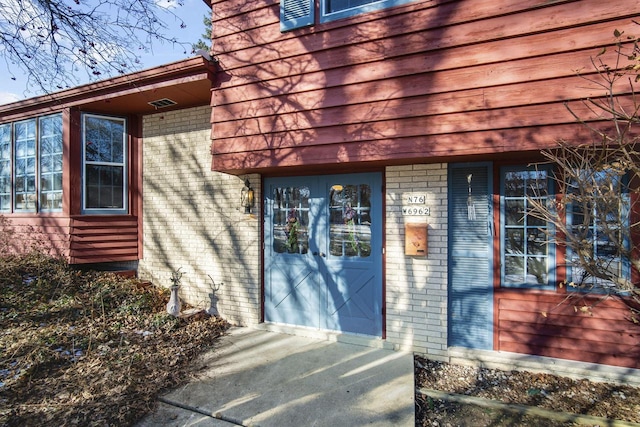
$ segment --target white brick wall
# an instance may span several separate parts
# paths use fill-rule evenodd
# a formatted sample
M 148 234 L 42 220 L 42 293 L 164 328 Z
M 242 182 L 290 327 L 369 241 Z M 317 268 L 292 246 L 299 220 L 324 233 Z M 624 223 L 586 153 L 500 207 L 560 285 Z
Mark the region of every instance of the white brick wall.
M 183 273 L 180 297 L 193 305 L 212 310 L 217 309 L 222 316 L 230 322 L 242 325 L 258 323 L 260 318 L 260 283 L 261 271 L 258 215 L 248 217 L 240 207 L 240 196 L 245 176 L 238 177 L 211 171 L 210 107 L 200 107 L 154 114 L 143 118 L 143 258 L 139 264 L 139 276 L 161 286 L 170 286 L 171 272 L 180 268 Z M 260 176 L 247 176 L 256 192 L 256 205 L 260 199 Z M 212 299 L 213 285 L 208 276 L 212 277 L 216 284 L 223 283 Z
M 427 354 L 432 358 L 444 359 L 448 356 L 447 347 L 447 164 L 416 164 L 415 165 L 386 167 L 386 268 L 387 340 L 399 348 Z M 428 253 L 426 257 L 407 256 L 404 251 L 405 237 L 404 225 L 409 222 L 426 222 L 428 226 Z M 403 196 L 410 193 L 426 193 L 426 206 L 430 208 L 430 215 L 426 217 L 402 216 Z

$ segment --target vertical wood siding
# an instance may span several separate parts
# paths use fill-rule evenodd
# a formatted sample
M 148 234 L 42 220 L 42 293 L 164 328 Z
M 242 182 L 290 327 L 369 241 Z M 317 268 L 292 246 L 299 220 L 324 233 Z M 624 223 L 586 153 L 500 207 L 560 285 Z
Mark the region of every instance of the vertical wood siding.
M 604 45 L 612 45 L 614 28 L 632 34 L 639 28 L 630 21 L 640 13 L 640 0 L 623 0 L 613 5 L 598 0 L 558 1 L 468 0 L 460 1 L 424 1 L 280 34 L 278 1 L 266 0 L 247 3 L 234 0 L 222 0 L 213 3 L 214 52 L 222 67 L 213 96 L 213 169 L 237 172 L 261 168 L 380 161 L 408 162 L 412 160 L 513 151 L 553 145 L 559 137 L 571 138 L 578 130 L 563 101 L 589 96 L 603 96 L 603 90 L 588 86 L 575 72 L 593 73 L 590 60 Z M 613 48 L 604 57 L 613 59 Z M 582 109 L 584 117 L 594 117 Z

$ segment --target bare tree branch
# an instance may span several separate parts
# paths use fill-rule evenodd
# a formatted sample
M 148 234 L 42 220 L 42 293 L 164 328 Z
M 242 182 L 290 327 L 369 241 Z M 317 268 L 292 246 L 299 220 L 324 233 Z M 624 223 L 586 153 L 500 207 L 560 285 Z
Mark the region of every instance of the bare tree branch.
M 140 55 L 152 51 L 154 45 L 167 43 L 182 47 L 186 55 L 191 49 L 191 44 L 172 35 L 166 35 L 167 26 L 166 20 L 178 21 L 183 29 L 186 25 L 174 12 L 173 6 L 183 6 L 180 0 L 0 0 L 0 52 L 9 77 L 15 80 L 18 73 L 23 73 L 28 76 L 28 85 L 34 90 L 47 92 L 71 87 L 86 79 L 90 81 L 133 71 L 140 68 Z
M 638 38 L 625 36 L 616 30 L 615 58 L 612 66 L 603 61 L 604 49 L 591 61 L 596 73 L 584 79 L 604 90 L 603 97 L 580 100 L 590 115 L 588 119 L 583 118 L 568 102 L 566 107 L 576 120 L 591 131 L 593 138 L 589 142 L 559 141 L 557 147 L 541 151 L 547 163 L 554 166 L 553 178 L 558 196 L 552 200 L 536 195 L 529 200 L 532 209 L 527 214 L 553 225 L 547 232 L 548 239 L 565 248 L 568 267 L 573 271 L 568 286 L 603 296 L 598 301 L 613 295 L 619 296 L 629 307 L 631 321 L 640 322 L 640 287 L 632 279 L 638 275 L 630 274 L 626 265 L 636 273 L 640 273 L 639 247 L 640 221 L 634 221 L 631 216 L 640 212 L 640 153 L 637 149 L 640 136 L 634 133 L 634 125 L 640 123 L 640 103 L 637 98 L 635 87 L 639 79 L 640 57 Z

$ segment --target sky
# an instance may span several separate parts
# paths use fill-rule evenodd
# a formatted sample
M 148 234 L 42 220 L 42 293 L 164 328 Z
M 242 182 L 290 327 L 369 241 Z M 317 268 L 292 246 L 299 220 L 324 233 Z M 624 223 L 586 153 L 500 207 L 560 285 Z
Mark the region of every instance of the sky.
M 173 22 L 166 20 L 169 30 L 167 34 L 175 35 L 179 40 L 195 44 L 206 30 L 203 23 L 203 17 L 211 13 L 211 9 L 201 0 L 183 0 L 183 5 L 174 8 L 174 12 L 185 22 L 187 28 L 181 29 L 179 22 Z M 155 43 L 153 47 L 153 54 L 142 54 L 141 59 L 141 69 L 146 69 L 195 56 L 188 48 L 186 55 L 184 47 Z M 17 79 L 13 80 L 4 73 L 0 74 L 0 105 L 40 95 L 41 93 L 32 91 L 25 93 L 27 89 L 27 79 L 19 69 L 14 72 Z M 78 84 L 88 83 L 88 81 L 83 81 Z

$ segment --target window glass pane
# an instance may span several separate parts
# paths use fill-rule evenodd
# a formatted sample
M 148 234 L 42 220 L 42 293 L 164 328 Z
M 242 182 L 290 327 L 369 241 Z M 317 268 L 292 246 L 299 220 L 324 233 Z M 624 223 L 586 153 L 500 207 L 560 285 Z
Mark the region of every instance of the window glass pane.
M 15 154 L 15 211 L 32 211 L 36 210 L 36 203 L 35 168 L 36 120 L 33 119 L 20 122 L 14 124 Z
M 521 198 L 516 200 L 505 200 L 505 213 L 504 211 L 505 221 L 506 225 L 511 226 L 511 225 L 520 226 L 524 225 L 524 202 Z
M 526 172 L 526 194 L 528 197 L 543 198 L 548 196 L 548 179 L 546 170 L 532 170 Z
M 331 13 L 348 9 L 380 1 L 381 0 L 326 0 L 325 3 L 326 13 Z
M 308 233 L 309 219 L 309 204 L 310 192 L 308 187 L 304 186 L 298 187 L 280 187 L 274 188 L 273 193 L 274 200 L 273 209 L 273 248 L 275 253 L 304 254 L 308 253 L 309 239 Z
M 336 184 L 330 187 L 329 196 L 329 211 L 330 215 L 329 222 L 329 251 L 332 256 L 367 257 L 371 255 L 371 190 L 368 184 L 346 185 Z
M 524 254 L 524 239 L 523 230 L 519 229 L 510 229 L 506 230 L 505 251 L 506 254 Z
M 9 212 L 11 209 L 11 124 L 0 125 L 0 212 Z
M 125 210 L 127 193 L 126 185 L 127 181 L 126 160 L 126 123 L 124 119 L 108 117 L 85 115 L 83 131 L 84 157 L 84 209 Z M 55 155 L 53 159 L 55 163 L 59 162 L 59 158 Z
M 543 231 L 535 229 L 528 229 L 527 244 L 527 254 L 536 255 L 547 255 L 547 237 Z
M 547 284 L 547 257 L 528 257 L 527 262 L 527 271 L 526 284 L 531 285 L 543 285 Z
M 97 162 L 122 163 L 123 159 L 124 120 L 120 119 L 112 119 L 103 117 L 85 116 L 85 155 L 86 161 Z
M 88 209 L 124 209 L 122 182 L 123 184 L 123 174 L 124 172 L 122 167 L 102 166 L 96 166 L 90 165 L 86 167 L 87 178 L 85 190 L 86 198 L 85 207 Z
M 524 193 L 524 178 L 522 173 L 514 172 L 507 172 L 504 177 L 504 197 L 521 197 Z
M 524 274 L 524 258 L 520 256 L 505 256 L 505 274 L 503 279 L 503 283 L 508 285 L 519 284 L 523 282 Z

